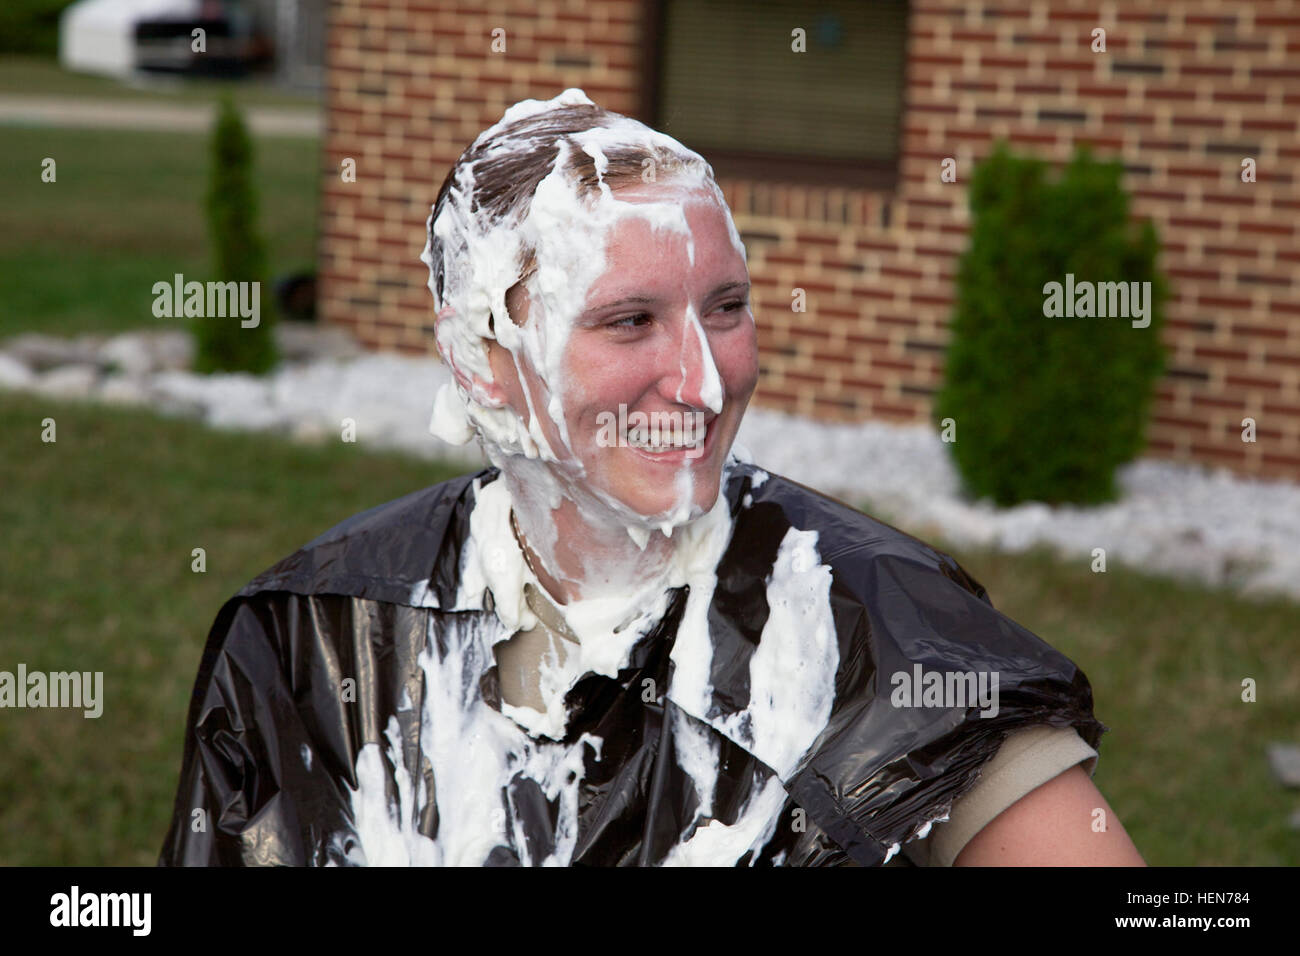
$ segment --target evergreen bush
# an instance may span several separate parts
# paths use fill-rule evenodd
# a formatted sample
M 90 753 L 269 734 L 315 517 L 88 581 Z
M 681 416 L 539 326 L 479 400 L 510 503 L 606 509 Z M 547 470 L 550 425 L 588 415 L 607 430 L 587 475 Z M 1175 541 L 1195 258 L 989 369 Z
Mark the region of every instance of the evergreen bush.
M 1053 503 L 1099 503 L 1115 498 L 1115 469 L 1142 451 L 1149 407 L 1165 361 L 1161 338 L 1166 287 L 1156 268 L 1158 240 L 1152 224 L 1133 225 L 1118 163 L 1098 161 L 1081 148 L 1056 179 L 1049 178 L 1046 162 L 1011 155 L 1003 143 L 973 171 L 970 187 L 971 228 L 968 249 L 961 258 L 944 382 L 933 403 L 936 423 L 951 418 L 956 426 L 950 449 L 969 492 L 1005 505 L 1031 500 Z M 1046 313 L 1064 307 L 1087 308 L 1081 283 L 1147 283 L 1146 319 L 1097 315 L 1124 305 L 1108 288 L 1092 297 L 1092 316 Z M 1063 302 L 1072 275 L 1076 302 Z M 1060 283 L 1062 293 L 1056 297 L 1050 283 Z
M 266 276 L 266 249 L 256 229 L 257 207 L 252 144 L 240 114 L 229 96 L 222 100 L 212 140 L 212 162 L 207 199 L 209 233 L 213 251 L 214 281 L 258 282 L 260 318 L 256 326 L 245 327 L 239 316 L 208 316 L 194 320 L 196 372 L 243 371 L 259 374 L 273 368 L 277 359 L 274 331 L 274 297 Z

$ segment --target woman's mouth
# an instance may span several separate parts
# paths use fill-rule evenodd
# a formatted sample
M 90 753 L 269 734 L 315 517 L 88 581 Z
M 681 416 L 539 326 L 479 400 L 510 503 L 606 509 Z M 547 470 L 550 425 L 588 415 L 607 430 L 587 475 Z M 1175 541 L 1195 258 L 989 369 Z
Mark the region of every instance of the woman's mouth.
M 625 437 L 625 446 L 642 458 L 658 463 L 670 464 L 704 457 L 712 447 L 711 439 L 715 429 L 716 415 L 705 420 L 702 415 L 696 419 L 687 416 L 684 422 L 673 428 L 643 428 L 629 429 Z

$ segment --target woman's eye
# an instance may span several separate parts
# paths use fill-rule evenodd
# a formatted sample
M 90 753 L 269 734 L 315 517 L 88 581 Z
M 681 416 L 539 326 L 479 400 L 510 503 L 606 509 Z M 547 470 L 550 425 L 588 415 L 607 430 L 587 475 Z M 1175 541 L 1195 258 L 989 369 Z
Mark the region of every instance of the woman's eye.
M 607 327 L 616 328 L 637 328 L 652 321 L 652 316 L 648 313 L 639 313 L 618 318 L 607 323 Z M 719 307 L 719 311 L 733 313 L 741 311 L 748 306 L 748 300 L 741 299 L 728 302 Z

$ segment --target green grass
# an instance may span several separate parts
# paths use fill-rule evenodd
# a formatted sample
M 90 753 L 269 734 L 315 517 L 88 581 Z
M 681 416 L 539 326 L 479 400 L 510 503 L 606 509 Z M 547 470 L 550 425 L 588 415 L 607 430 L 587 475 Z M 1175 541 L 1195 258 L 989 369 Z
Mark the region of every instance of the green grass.
M 252 576 L 350 514 L 461 472 L 340 443 L 321 447 L 293 445 L 269 436 L 218 432 L 144 413 L 0 394 L 0 519 L 5 545 L 0 551 L 0 669 L 103 670 L 106 706 L 98 721 L 60 710 L 6 711 L 0 719 L 0 864 L 151 864 L 162 843 L 177 780 L 188 699 L 207 629 L 222 602 Z M 1280 600 L 1248 600 L 1219 591 L 1182 585 L 1111 564 L 1107 574 L 1092 574 L 1086 561 L 949 549 L 989 590 L 997 606 L 1076 660 L 1093 682 L 1098 716 L 1113 729 L 1103 740 L 1096 780 L 1149 862 L 1166 865 L 1300 864 L 1300 838 L 1284 821 L 1300 799 L 1270 779 L 1263 750 L 1269 740 L 1300 740 L 1300 658 L 1295 653 L 1296 605 Z M 1258 702 L 1240 702 L 1242 677 L 1257 679 Z M 40 442 L 41 419 L 56 418 L 58 442 Z M 207 573 L 191 572 L 191 550 L 206 548 Z
M 54 57 L 7 55 L 0 59 L 0 94 L 40 96 L 71 96 L 90 99 L 105 99 L 176 104 L 214 102 L 228 91 L 240 106 L 267 106 L 318 109 L 322 103 L 319 95 L 285 89 L 256 78 L 234 81 L 223 81 L 207 78 L 187 78 L 151 75 L 125 82 L 115 78 L 64 70 Z
M 204 200 L 208 174 L 208 136 L 103 130 L 3 128 L 5 147 L 0 153 L 0 339 L 26 330 L 63 334 L 118 331 L 169 322 L 152 316 L 152 285 L 179 272 L 202 281 L 211 278 Z M 315 139 L 268 138 L 255 141 L 260 208 L 258 226 L 268 245 L 270 279 L 287 271 L 314 268 L 319 147 Z M 56 160 L 57 181 L 42 183 L 40 173 L 45 156 Z
M 190 422 L 0 393 L 0 522 L 5 540 L 0 552 L 0 669 L 104 671 L 104 713 L 97 721 L 66 710 L 0 711 L 0 865 L 152 865 L 160 849 L 176 787 L 187 705 L 205 635 L 220 605 L 251 577 L 349 515 L 464 471 L 393 455 L 365 454 L 355 445 L 301 446 L 264 436 L 209 431 Z M 57 443 L 40 442 L 41 419 L 56 419 Z M 191 572 L 191 551 L 206 549 L 207 573 Z

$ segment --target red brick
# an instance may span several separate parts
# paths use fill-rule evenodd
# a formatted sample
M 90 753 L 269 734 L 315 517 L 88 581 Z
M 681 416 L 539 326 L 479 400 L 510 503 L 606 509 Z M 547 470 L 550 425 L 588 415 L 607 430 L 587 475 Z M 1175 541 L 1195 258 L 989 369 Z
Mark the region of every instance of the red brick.
M 980 58 L 980 67 L 987 70 L 1010 70 L 1020 72 L 1028 71 L 1029 64 L 1028 59 L 1022 56 L 1008 57 L 997 55 L 990 56 L 985 55 Z M 957 56 L 956 61 L 959 66 L 963 60 Z
M 1300 69 L 1289 67 L 1279 67 L 1281 68 L 1255 66 L 1251 68 L 1251 80 L 1267 80 L 1271 79 L 1292 80 L 1300 79 Z
M 1223 359 L 1231 359 L 1245 362 L 1248 358 L 1248 353 L 1241 349 L 1232 349 L 1201 345 L 1193 348 L 1193 354 L 1200 358 Z
M 1198 394 L 1191 397 L 1191 404 L 1196 407 L 1205 407 L 1238 410 L 1243 409 L 1243 402 L 1235 399 L 1222 399 Z
M 1294 227 L 1288 224 L 1274 222 L 1270 223 L 1262 223 L 1240 222 L 1237 229 L 1241 232 L 1289 236 L 1294 233 Z
M 1256 201 L 1255 196 L 1241 193 L 1225 193 L 1206 191 L 1202 193 L 1202 202 L 1219 205 L 1230 205 L 1242 207 L 1255 205 Z
M 1267 95 L 1261 91 L 1215 90 L 1212 94 L 1212 99 L 1216 102 L 1245 103 L 1255 103 L 1262 104 L 1267 102 Z
M 1217 231 L 1221 229 L 1222 225 L 1221 221 L 1217 219 L 1201 218 L 1186 216 L 1171 216 L 1169 220 L 1170 225 L 1193 230 L 1208 230 Z
M 864 333 L 849 331 L 845 335 L 848 344 L 855 346 L 864 346 L 874 348 L 888 348 L 890 344 L 888 337 L 869 335 Z
M 943 66 L 960 67 L 963 63 L 963 57 L 959 55 L 943 55 L 931 54 L 929 55 L 915 55 L 910 58 L 909 64 L 919 67 Z
M 1263 404 L 1263 409 L 1266 414 L 1283 416 L 1289 418 L 1300 418 L 1300 404 L 1288 404 L 1277 402 L 1265 401 Z
M 1282 473 L 1293 479 L 1300 473 L 1300 455 L 1290 455 L 1265 451 L 1262 455 L 1263 461 L 1268 464 L 1278 466 Z
M 1148 37 L 1143 44 L 1148 51 L 1170 50 L 1187 51 L 1195 51 L 1198 45 L 1196 41 L 1192 39 L 1165 37 L 1158 38 Z
M 1206 422 L 1199 418 L 1190 418 L 1165 411 L 1157 411 L 1151 415 L 1152 422 L 1178 429 L 1196 431 L 1203 431 L 1206 427 Z
M 1247 298 L 1235 297 L 1213 294 L 1198 294 L 1197 303 L 1202 306 L 1207 306 L 1212 308 L 1235 309 L 1249 309 L 1251 305 L 1251 300 Z
M 1228 375 L 1225 380 L 1228 387 L 1252 388 L 1273 391 L 1281 391 L 1281 385 L 1280 380 L 1246 375 Z
M 1229 462 L 1236 462 L 1247 454 L 1246 450 L 1249 446 L 1244 443 L 1239 443 L 1239 447 L 1231 445 L 1221 446 L 1211 445 L 1201 442 L 1192 442 L 1191 447 L 1196 454 L 1204 457 Z
M 787 370 L 784 374 L 784 378 L 791 381 L 811 384 L 820 387 L 824 387 L 826 382 L 826 376 L 822 373 Z
M 921 410 L 916 406 L 899 405 L 890 403 L 873 402 L 871 408 L 873 415 L 884 418 L 900 418 L 906 420 L 914 420 L 920 416 Z
M 1196 99 L 1196 91 L 1182 88 L 1156 88 L 1147 89 L 1144 93 L 1144 98 L 1149 100 L 1164 101 L 1191 101 Z
M 1212 128 L 1221 129 L 1224 125 L 1224 120 L 1221 116 L 1191 115 L 1179 114 L 1173 116 L 1171 122 L 1174 127 L 1195 127 L 1205 129 Z
M 1078 93 L 1080 97 L 1091 99 L 1117 97 L 1122 98 L 1127 96 L 1128 91 L 1125 86 L 1117 84 L 1107 86 L 1103 85 L 1079 83 L 1078 88 Z M 1020 93 L 1019 86 L 1016 93 Z
M 844 387 L 860 392 L 871 394 L 879 394 L 885 392 L 885 387 L 883 383 L 874 379 L 870 379 L 854 375 L 844 375 L 840 380 Z

